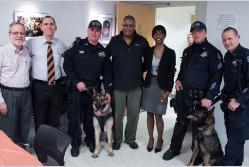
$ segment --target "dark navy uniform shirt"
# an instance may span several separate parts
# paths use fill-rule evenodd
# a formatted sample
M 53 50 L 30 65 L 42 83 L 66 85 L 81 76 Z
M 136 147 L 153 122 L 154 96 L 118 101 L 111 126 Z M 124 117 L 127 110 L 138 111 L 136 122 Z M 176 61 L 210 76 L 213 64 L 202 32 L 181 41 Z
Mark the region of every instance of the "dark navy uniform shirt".
M 248 88 L 249 84 L 249 49 L 245 48 L 240 45 L 238 45 L 238 46 L 233 53 L 228 52 L 225 54 L 224 61 L 224 87 L 222 91 L 225 94 L 230 95 L 237 96 L 237 101 L 242 105 L 246 105 L 246 104 L 249 99 L 249 92 Z
M 184 50 L 182 60 L 180 71 L 178 75 L 178 79 L 176 80 L 180 80 L 182 84 L 184 90 L 201 90 L 205 91 L 206 96 L 205 98 L 212 100 L 219 92 L 220 84 L 222 79 L 222 75 L 223 59 L 220 51 L 212 45 L 206 40 L 203 43 L 199 44 L 195 44 L 195 43 Z
M 105 50 L 103 46 L 99 43 L 97 45 L 93 45 L 89 43 L 87 38 L 83 39 L 79 40 L 81 41 L 76 41 L 74 42 L 72 47 L 65 52 L 64 55 L 65 58 L 63 67 L 64 67 L 65 72 L 73 84 L 74 86 L 79 82 L 81 81 L 85 83 L 87 87 L 93 88 L 99 86 L 100 76 L 103 76 L 103 81 L 105 89 L 108 93 L 111 90 L 112 86 L 112 80 L 111 63 L 110 58 L 106 56 Z

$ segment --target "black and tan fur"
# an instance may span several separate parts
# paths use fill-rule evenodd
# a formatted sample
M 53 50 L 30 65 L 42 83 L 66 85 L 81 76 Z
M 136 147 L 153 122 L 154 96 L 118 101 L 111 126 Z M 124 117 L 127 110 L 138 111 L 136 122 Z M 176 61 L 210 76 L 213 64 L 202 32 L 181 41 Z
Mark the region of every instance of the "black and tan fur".
M 106 95 L 103 93 L 98 93 L 94 92 L 93 95 L 93 110 L 94 114 L 93 121 L 94 130 L 95 138 L 95 149 L 93 154 L 92 155 L 93 158 L 97 158 L 99 154 L 101 146 L 100 142 L 101 134 L 103 135 L 103 133 L 107 135 L 108 143 L 108 154 L 109 156 L 113 156 L 112 139 L 112 130 L 113 124 L 112 109 L 110 104 L 106 98 Z
M 187 117 L 196 123 L 197 123 L 198 129 L 198 133 L 195 135 L 194 140 L 193 150 L 191 159 L 188 165 L 193 166 L 198 155 L 202 157 L 203 159 L 203 165 L 205 166 L 209 166 L 214 165 L 214 163 L 221 160 L 223 156 L 223 152 L 221 146 L 217 133 L 214 127 L 215 125 L 215 120 L 214 116 L 213 111 L 205 111 L 207 112 L 200 111 L 196 111 L 191 114 L 191 115 Z

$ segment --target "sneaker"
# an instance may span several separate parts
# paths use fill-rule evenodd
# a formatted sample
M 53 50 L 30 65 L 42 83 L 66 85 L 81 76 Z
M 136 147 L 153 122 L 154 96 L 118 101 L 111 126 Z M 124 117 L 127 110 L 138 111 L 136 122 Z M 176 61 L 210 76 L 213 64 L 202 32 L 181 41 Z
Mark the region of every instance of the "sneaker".
M 165 160 L 170 160 L 174 158 L 176 156 L 180 154 L 180 151 L 176 151 L 170 148 L 164 153 L 163 158 Z
M 138 145 L 135 141 L 131 142 L 124 142 L 127 143 L 130 147 L 130 148 L 134 149 L 138 149 L 139 146 Z
M 113 145 L 113 150 L 119 150 L 121 147 L 121 143 L 118 143 L 114 142 Z
M 79 155 L 79 147 L 72 147 L 71 150 L 71 156 L 74 157 L 78 157 Z

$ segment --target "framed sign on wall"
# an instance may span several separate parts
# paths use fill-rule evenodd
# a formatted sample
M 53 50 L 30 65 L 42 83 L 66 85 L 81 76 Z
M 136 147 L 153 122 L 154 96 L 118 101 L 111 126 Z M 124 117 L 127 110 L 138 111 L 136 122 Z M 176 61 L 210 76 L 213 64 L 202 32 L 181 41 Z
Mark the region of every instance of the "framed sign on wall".
M 113 15 L 105 14 L 98 14 L 98 20 L 101 22 L 102 26 L 102 30 L 100 40 L 99 40 L 101 44 L 106 45 L 108 44 L 111 39 L 111 37 L 115 35 L 115 17 Z

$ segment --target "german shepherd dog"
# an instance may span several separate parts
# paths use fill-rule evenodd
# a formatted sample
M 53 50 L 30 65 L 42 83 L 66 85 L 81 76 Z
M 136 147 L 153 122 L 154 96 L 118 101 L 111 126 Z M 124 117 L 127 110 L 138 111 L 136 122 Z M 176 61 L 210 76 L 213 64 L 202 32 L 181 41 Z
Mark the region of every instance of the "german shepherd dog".
M 93 158 L 97 158 L 99 154 L 101 146 L 100 142 L 101 136 L 103 136 L 107 135 L 108 143 L 108 155 L 110 156 L 114 156 L 113 152 L 112 143 L 112 129 L 114 121 L 113 122 L 112 110 L 111 106 L 106 97 L 106 95 L 105 93 L 101 93 L 93 92 L 93 110 L 94 114 L 93 121 L 94 130 L 95 138 L 95 149 L 93 154 L 92 155 Z
M 221 160 L 224 154 L 223 153 L 219 139 L 216 131 L 214 127 L 215 123 L 214 112 L 213 114 L 214 109 L 207 111 L 194 111 L 187 117 L 191 120 L 196 123 L 197 123 L 198 131 L 194 138 L 193 150 L 191 159 L 188 165 L 193 166 L 198 155 L 202 157 L 204 166 L 209 166 L 213 165 Z

